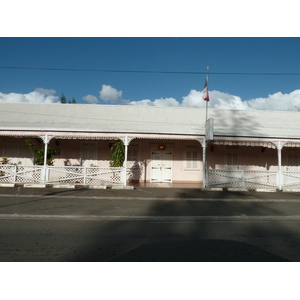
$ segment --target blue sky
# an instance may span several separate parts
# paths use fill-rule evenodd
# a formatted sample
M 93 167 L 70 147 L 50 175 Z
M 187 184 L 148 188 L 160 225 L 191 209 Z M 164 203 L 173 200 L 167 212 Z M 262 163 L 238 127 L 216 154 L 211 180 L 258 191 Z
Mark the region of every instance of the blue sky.
M 106 104 L 142 104 L 154 105 L 156 99 L 156 105 L 183 105 L 183 99 L 189 96 L 193 90 L 198 98 L 199 104 L 190 101 L 190 106 L 203 105 L 200 93 L 203 89 L 205 74 L 185 74 L 180 72 L 206 72 L 206 67 L 209 66 L 209 85 L 212 107 L 218 107 L 219 103 L 213 103 L 214 97 L 231 104 L 235 95 L 242 102 L 259 98 L 266 99 L 271 95 L 281 93 L 287 99 L 287 95 L 300 89 L 300 38 L 219 38 L 215 37 L 209 38 L 186 37 L 180 38 L 155 38 L 149 37 L 143 38 L 135 37 L 129 38 L 107 37 L 93 38 L 36 38 L 0 38 L 0 67 L 19 67 L 65 69 L 142 71 L 161 72 L 178 72 L 180 73 L 147 73 L 86 71 L 32 70 L 0 68 L 0 89 L 2 101 L 12 101 L 7 95 L 14 93 L 24 95 L 37 91 L 52 95 L 51 101 L 59 101 L 62 91 L 68 99 L 76 98 L 77 103 L 90 103 L 86 99 L 93 99 L 93 103 Z M 217 74 L 213 73 L 278 73 L 283 75 L 268 75 Z M 38 96 L 37 102 L 46 101 Z M 20 95 L 14 99 L 22 99 Z M 220 92 L 214 96 L 214 91 Z
M 215 90 L 227 95 L 217 95 L 227 102 L 229 96 L 238 96 L 242 102 L 259 98 L 265 99 L 277 93 L 288 94 L 300 89 L 300 38 L 200 38 L 194 37 L 172 38 L 154 38 L 150 37 L 142 38 L 135 37 L 129 38 L 50 38 L 46 38 L 0 38 L 0 67 L 19 67 L 65 69 L 98 70 L 148 71 L 157 72 L 178 72 L 180 73 L 149 73 L 84 71 L 32 70 L 0 68 L 0 90 L 3 102 L 12 93 L 26 95 L 34 91 L 43 91 L 55 98 L 57 102 L 63 92 L 68 99 L 75 98 L 78 103 L 90 103 L 82 98 L 91 99 L 100 104 L 124 104 L 132 103 L 137 104 L 146 99 L 151 106 L 155 100 L 161 100 L 161 105 L 172 105 L 177 101 L 182 106 L 183 98 L 189 96 L 192 90 L 202 92 L 206 74 L 185 74 L 179 72 L 205 72 L 209 65 L 209 88 L 212 99 Z M 214 74 L 215 73 L 278 73 L 283 75 L 270 75 Z M 284 75 L 290 73 L 299 75 Z M 102 100 L 99 94 L 102 90 Z

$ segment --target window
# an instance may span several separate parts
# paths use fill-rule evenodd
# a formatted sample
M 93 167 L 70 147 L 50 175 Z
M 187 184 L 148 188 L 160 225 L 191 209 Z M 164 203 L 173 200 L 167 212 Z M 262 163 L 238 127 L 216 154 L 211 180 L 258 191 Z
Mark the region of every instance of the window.
M 93 167 L 98 166 L 97 155 L 97 146 L 95 142 L 82 142 L 81 147 L 81 156 L 82 166 L 89 167 Z
M 10 144 L 5 144 L 4 147 L 3 155 L 4 157 L 8 157 L 10 165 L 11 164 L 20 164 L 24 166 L 29 166 L 33 165 L 33 154 L 29 148 L 25 143 L 23 144 L 16 143 L 12 143 Z
M 299 170 L 299 158 L 298 154 L 288 154 L 287 157 L 287 171 L 296 172 L 300 171 Z
M 238 152 L 227 152 L 225 155 L 225 169 L 228 170 L 238 170 L 239 168 L 238 156 Z
M 199 154 L 198 150 L 194 149 L 189 149 L 191 150 L 186 150 L 185 155 L 185 169 L 188 170 L 199 170 L 199 164 L 200 166 L 199 158 Z
M 299 172 L 300 168 L 299 166 L 300 158 L 299 160 L 300 156 L 299 149 L 297 148 L 287 148 L 283 150 L 284 152 L 283 161 L 283 165 L 287 166 L 286 167 L 285 171 L 295 172 Z
M 136 169 L 134 168 L 139 168 L 139 151 L 138 146 L 133 146 L 135 145 L 128 147 L 127 158 L 127 168 L 131 168 Z

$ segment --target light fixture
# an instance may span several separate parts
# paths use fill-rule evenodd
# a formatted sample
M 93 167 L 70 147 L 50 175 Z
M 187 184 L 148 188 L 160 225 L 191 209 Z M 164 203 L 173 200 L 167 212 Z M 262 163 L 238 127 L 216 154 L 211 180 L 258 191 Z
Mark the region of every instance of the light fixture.
M 159 145 L 158 148 L 160 150 L 165 150 L 166 146 L 164 145 Z

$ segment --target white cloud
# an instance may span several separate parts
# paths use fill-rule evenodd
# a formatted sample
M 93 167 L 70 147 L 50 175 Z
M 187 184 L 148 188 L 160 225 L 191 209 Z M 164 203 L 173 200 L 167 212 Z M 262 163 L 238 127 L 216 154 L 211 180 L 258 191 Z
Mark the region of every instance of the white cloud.
M 134 101 L 129 102 L 130 105 L 134 105 L 147 106 L 154 106 L 154 102 L 148 99 L 144 99 L 146 100 Z
M 52 89 L 48 90 L 50 89 L 37 88 L 34 90 L 42 94 L 48 95 L 52 95 L 56 93 L 56 91 Z
M 226 93 L 225 93 L 218 91 L 212 91 L 210 94 L 210 107 L 216 108 L 219 109 L 237 109 L 242 110 L 249 109 L 247 102 L 243 102 L 241 98 L 237 96 Z
M 154 105 L 157 106 L 171 106 L 175 107 L 180 105 L 178 101 L 176 99 L 172 98 L 160 98 L 162 99 L 157 99 L 154 101 Z
M 300 111 L 300 89 L 287 94 L 280 92 L 268 95 L 266 98 L 261 97 L 244 101 L 238 96 L 214 90 L 209 92 L 210 97 L 209 108 L 247 110 L 245 109 L 263 110 Z M 192 89 L 186 96 L 182 97 L 182 102 L 180 102 L 173 97 L 156 99 L 155 100 L 145 99 L 138 101 L 123 100 L 121 92 L 109 85 L 102 85 L 102 89 L 99 93 L 101 99 L 112 104 L 126 104 L 133 105 L 154 106 L 177 107 L 195 107 L 204 108 L 207 102 L 203 100 L 203 92 Z M 54 95 L 56 91 L 52 89 L 37 88 L 28 94 L 14 93 L 5 94 L 0 92 L 0 102 L 16 102 L 39 103 L 60 103 L 59 97 Z M 99 104 L 99 99 L 92 95 L 85 95 L 82 99 L 88 103 L 95 104 Z
M 210 97 L 209 108 L 224 109 L 246 110 L 250 109 L 255 110 L 271 110 L 300 111 L 300 90 L 296 90 L 288 94 L 283 94 L 280 92 L 270 95 L 266 98 L 257 98 L 244 101 L 238 96 L 214 90 L 209 92 Z M 193 89 L 189 92 L 188 96 L 182 97 L 182 102 L 180 103 L 174 98 L 157 99 L 153 101 L 147 99 L 139 101 L 132 101 L 128 104 L 135 105 L 162 106 L 168 106 L 172 107 L 176 106 L 187 107 L 196 107 L 203 108 L 207 105 L 203 98 L 203 91 L 197 91 Z
M 37 103 L 57 103 L 58 101 L 58 96 L 50 95 L 45 94 L 45 92 L 46 91 L 52 91 L 50 90 L 46 90 L 42 89 L 44 92 L 41 92 L 36 90 L 27 94 L 13 93 L 5 94 L 0 92 L 0 102 L 18 102 Z
M 152 101 L 148 99 L 137 101 L 133 101 L 129 102 L 130 105 L 134 105 L 151 106 L 160 106 L 175 107 L 180 106 L 180 104 L 176 99 L 172 98 L 161 98 L 153 101 Z
M 102 85 L 102 89 L 100 92 L 99 96 L 103 101 L 112 103 L 113 104 L 123 104 L 128 103 L 128 101 L 123 99 L 122 96 L 122 91 L 118 91 L 118 90 L 109 85 Z
M 270 95 L 269 94 L 267 98 L 258 98 L 247 101 L 248 104 L 250 109 L 271 110 L 293 111 L 300 111 L 300 90 L 296 90 L 288 94 L 283 94 L 280 92 Z
M 99 103 L 99 102 L 98 98 L 92 95 L 86 95 L 88 96 L 84 96 L 82 99 L 86 101 L 91 104 L 95 104 Z
M 192 89 L 188 95 L 182 98 L 183 100 L 181 106 L 188 107 L 205 107 L 205 102 L 203 99 L 203 93 Z

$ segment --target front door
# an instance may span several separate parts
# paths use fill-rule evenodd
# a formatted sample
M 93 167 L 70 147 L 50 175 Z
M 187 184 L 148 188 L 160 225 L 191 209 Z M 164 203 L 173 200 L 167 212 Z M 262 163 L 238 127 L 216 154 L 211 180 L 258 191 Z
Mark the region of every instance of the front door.
M 82 166 L 89 167 L 97 166 L 97 147 L 95 142 L 91 142 L 87 141 L 89 142 L 82 142 L 81 147 L 81 152 Z
M 172 151 L 169 149 L 164 150 L 160 150 L 152 149 L 151 154 L 152 159 L 151 164 L 151 182 L 171 182 L 172 180 Z

